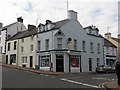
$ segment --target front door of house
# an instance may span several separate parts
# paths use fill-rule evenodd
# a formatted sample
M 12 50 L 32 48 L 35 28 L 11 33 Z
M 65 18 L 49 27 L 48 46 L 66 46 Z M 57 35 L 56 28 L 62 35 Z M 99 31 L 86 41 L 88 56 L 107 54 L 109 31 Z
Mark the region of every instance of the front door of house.
M 64 72 L 64 55 L 56 55 L 56 72 Z
M 30 56 L 30 67 L 33 67 L 33 56 Z
M 6 64 L 8 64 L 8 55 L 6 55 Z

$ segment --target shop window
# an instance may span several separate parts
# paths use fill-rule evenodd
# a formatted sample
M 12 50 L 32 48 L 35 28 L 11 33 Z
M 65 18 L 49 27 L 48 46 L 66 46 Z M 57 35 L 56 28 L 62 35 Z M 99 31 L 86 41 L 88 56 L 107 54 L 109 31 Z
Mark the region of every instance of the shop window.
M 46 56 L 41 56 L 41 67 L 49 67 L 50 63 L 50 56 L 48 55 Z
M 77 55 L 71 55 L 70 58 L 70 67 L 79 67 L 79 56 Z

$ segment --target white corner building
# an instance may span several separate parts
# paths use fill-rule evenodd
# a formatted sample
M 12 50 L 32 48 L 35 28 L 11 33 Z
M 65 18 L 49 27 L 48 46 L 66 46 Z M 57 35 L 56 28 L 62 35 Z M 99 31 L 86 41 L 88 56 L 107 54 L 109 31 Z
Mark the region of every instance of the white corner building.
M 95 72 L 95 68 L 100 64 L 103 64 L 103 38 L 100 34 L 99 36 L 99 30 L 95 26 L 91 26 L 84 28 L 82 26 L 78 21 L 77 18 L 77 12 L 71 10 L 69 11 L 68 12 L 68 17 L 67 19 L 56 22 L 53 22 L 49 20 L 46 20 L 46 24 L 40 24 L 39 23 L 37 37 L 38 35 L 37 42 L 37 61 L 36 65 L 38 65 L 39 69 L 42 70 L 50 70 L 54 72 L 77 72 Z

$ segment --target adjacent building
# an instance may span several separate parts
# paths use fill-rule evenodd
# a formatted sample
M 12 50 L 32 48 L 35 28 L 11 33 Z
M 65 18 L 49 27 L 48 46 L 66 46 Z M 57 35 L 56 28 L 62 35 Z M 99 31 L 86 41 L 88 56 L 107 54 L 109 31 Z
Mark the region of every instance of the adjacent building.
M 117 55 L 118 53 L 118 59 L 116 60 L 120 60 L 120 34 L 118 34 L 118 38 L 115 38 L 111 36 L 111 33 L 106 33 L 105 36 L 105 38 L 115 45 L 117 47 L 118 51 Z
M 99 34 L 99 30 L 95 26 L 91 26 L 84 28 L 82 26 L 78 21 L 77 18 L 77 12 L 76 12 L 72 10 L 69 11 L 68 12 L 68 17 L 67 19 L 56 22 L 53 22 L 49 20 L 46 20 L 46 24 L 40 24 L 39 23 L 37 37 L 38 35 L 37 42 L 37 65 L 38 65 L 40 70 L 52 70 L 55 72 L 94 72 L 97 65 L 105 63 L 103 61 L 103 43 L 104 45 L 103 38 Z M 52 68 L 52 69 L 50 68 L 51 66 Z
M 37 35 L 37 30 L 35 26 L 31 25 L 28 25 L 28 29 L 24 31 L 20 32 L 19 32 L 7 40 L 6 49 L 6 62 L 7 64 L 11 64 L 20 66 L 24 67 L 35 68 L 36 54 L 36 45 L 37 41 L 36 43 L 37 38 L 36 33 Z
M 115 66 L 117 59 L 117 47 L 112 43 L 105 38 L 104 39 L 104 52 L 103 50 L 104 56 L 104 63 L 105 67 L 108 67 L 115 68 Z

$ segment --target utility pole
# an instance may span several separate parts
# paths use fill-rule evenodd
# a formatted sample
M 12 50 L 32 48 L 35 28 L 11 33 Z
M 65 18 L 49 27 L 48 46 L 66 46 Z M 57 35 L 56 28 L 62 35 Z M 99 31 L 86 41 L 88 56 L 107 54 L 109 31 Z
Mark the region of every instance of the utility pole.
M 67 16 L 68 18 L 68 14 L 69 4 L 68 0 L 67 1 Z

